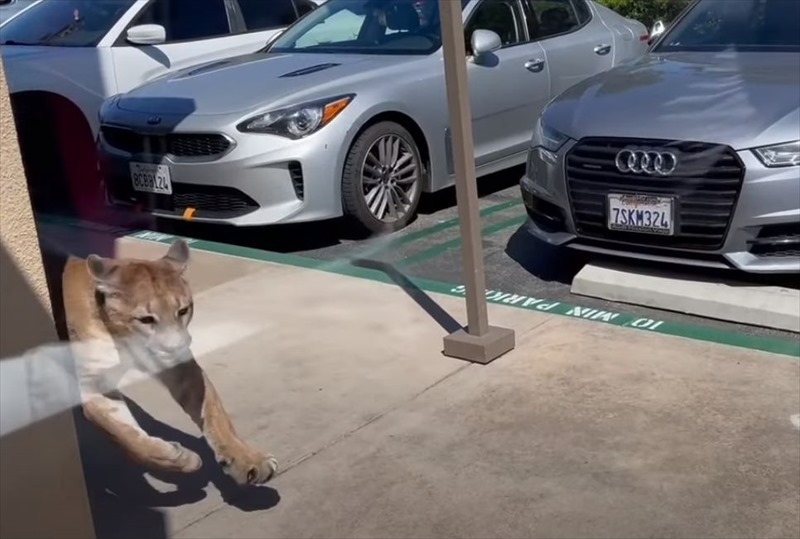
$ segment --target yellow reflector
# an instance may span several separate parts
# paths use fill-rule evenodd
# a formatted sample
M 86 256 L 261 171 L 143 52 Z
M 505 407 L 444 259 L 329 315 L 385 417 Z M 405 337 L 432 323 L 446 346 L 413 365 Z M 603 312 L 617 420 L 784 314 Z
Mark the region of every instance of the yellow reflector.
M 196 210 L 195 208 L 191 207 L 187 207 L 184 212 L 183 215 L 184 219 L 188 220 L 192 219 Z
M 348 105 L 351 98 L 350 97 L 346 97 L 328 104 L 324 107 L 323 119 L 322 123 L 324 125 L 332 120 Z

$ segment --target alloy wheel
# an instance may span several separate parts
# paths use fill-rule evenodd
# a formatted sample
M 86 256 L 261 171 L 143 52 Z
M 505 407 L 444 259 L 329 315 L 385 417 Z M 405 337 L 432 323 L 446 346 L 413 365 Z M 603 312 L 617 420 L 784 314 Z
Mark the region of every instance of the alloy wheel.
M 382 136 L 373 142 L 366 154 L 362 168 L 362 193 L 367 207 L 372 215 L 380 221 L 390 223 L 400 220 L 409 212 L 418 193 L 420 173 L 420 163 L 412 144 L 396 134 L 388 134 Z

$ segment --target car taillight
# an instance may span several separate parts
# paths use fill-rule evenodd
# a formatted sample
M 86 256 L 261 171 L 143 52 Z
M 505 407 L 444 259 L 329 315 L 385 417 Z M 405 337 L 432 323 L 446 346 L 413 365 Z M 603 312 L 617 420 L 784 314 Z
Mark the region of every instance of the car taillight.
M 640 35 L 640 41 L 648 41 L 650 38 L 649 34 L 642 34 L 644 35 Z

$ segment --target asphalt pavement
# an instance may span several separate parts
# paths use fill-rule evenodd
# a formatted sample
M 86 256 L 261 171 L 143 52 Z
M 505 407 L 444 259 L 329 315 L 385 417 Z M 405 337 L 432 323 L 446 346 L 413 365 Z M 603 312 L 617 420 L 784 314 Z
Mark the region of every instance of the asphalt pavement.
M 405 229 L 388 237 L 364 239 L 350 236 L 346 228 L 338 221 L 242 229 L 172 221 L 159 221 L 156 227 L 161 232 L 280 253 L 290 253 L 317 260 L 330 262 L 363 259 L 387 262 L 407 276 L 451 283 L 461 283 L 461 254 L 455 192 L 451 189 L 429 196 L 422 202 L 418 218 Z M 644 307 L 620 304 L 571 294 L 570 289 L 573 278 L 587 262 L 602 262 L 610 259 L 564 249 L 553 248 L 528 235 L 524 229 L 525 216 L 518 185 L 523 169 L 519 167 L 479 179 L 479 190 L 487 284 L 487 288 L 495 291 L 574 304 L 600 311 L 629 314 L 659 320 L 701 325 L 753 336 L 798 339 L 796 334 L 772 329 L 736 324 Z M 798 279 L 749 276 L 732 271 L 686 268 L 678 268 L 688 278 L 737 278 L 743 282 L 798 287 Z M 639 271 L 648 267 L 644 262 L 617 260 L 613 263 Z

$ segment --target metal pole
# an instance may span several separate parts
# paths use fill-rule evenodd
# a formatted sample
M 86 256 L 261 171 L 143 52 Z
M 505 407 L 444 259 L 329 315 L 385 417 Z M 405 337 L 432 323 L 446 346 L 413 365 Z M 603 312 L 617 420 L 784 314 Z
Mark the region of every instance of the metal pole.
M 472 132 L 472 123 L 461 0 L 439 0 L 443 55 L 451 132 L 457 203 L 462 244 L 463 274 L 465 286 L 467 310 L 467 331 L 460 330 L 444 338 L 444 354 L 486 364 L 514 347 L 514 332 L 503 328 L 494 328 L 489 325 L 485 292 L 485 278 L 477 187 L 474 160 L 474 146 Z
M 440 0 L 441 21 L 445 77 L 449 110 L 459 221 L 462 240 L 463 275 L 466 291 L 468 330 L 470 334 L 479 336 L 488 332 L 488 317 L 485 296 L 485 279 L 481 240 L 479 208 L 474 163 L 474 145 L 471 125 L 472 121 L 469 94 L 461 0 Z

